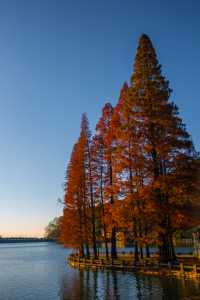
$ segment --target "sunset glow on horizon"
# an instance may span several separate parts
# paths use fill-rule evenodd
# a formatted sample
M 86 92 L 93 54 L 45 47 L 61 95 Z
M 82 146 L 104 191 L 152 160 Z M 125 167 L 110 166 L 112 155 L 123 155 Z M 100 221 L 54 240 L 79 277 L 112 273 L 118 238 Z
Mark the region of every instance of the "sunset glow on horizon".
M 37 226 L 39 225 L 33 223 L 30 225 L 29 225 L 26 223 L 14 226 L 9 225 L 11 226 L 6 225 L 3 227 L 1 227 L 1 233 L 0 235 L 3 237 L 44 237 L 45 231 L 43 228 L 41 231 L 41 226 Z

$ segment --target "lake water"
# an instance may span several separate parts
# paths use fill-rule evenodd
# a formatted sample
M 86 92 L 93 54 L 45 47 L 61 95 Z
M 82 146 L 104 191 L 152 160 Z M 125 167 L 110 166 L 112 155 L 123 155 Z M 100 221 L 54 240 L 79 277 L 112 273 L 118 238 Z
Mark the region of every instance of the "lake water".
M 88 300 L 132 300 L 136 299 L 141 300 L 187 300 L 192 299 L 192 296 L 196 296 L 195 299 L 200 299 L 200 282 L 195 281 L 142 276 L 136 276 L 132 273 L 128 273 L 104 271 L 82 271 L 70 268 L 66 263 L 66 257 L 69 253 L 69 251 L 58 245 L 51 243 L 27 243 L 23 244 L 0 244 L 0 300 L 54 300 L 58 299 L 67 300 L 75 300 L 79 299 Z

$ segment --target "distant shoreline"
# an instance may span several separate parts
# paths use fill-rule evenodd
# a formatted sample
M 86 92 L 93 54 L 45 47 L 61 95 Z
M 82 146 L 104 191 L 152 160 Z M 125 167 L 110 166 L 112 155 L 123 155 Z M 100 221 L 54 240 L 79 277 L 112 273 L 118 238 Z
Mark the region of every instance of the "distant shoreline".
M 17 238 L 11 237 L 9 238 L 0 238 L 0 244 L 3 243 L 18 243 L 39 242 L 53 242 L 53 240 L 52 239 L 42 238 L 30 238 L 32 237 L 28 238 L 21 237 Z

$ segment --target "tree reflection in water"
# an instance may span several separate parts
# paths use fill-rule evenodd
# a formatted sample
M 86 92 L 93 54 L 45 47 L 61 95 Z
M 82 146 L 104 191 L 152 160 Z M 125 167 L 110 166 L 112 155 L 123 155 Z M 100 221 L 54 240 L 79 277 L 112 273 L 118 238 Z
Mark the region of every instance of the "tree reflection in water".
M 70 278 L 67 278 L 67 274 L 62 280 L 60 298 L 60 300 L 125 300 L 123 299 L 130 300 L 166 300 L 164 299 L 177 300 L 182 299 L 200 294 L 200 282 L 188 280 L 184 280 L 173 278 L 161 278 L 159 277 L 135 275 L 131 273 L 127 273 L 96 270 L 97 271 L 89 270 L 76 270 Z

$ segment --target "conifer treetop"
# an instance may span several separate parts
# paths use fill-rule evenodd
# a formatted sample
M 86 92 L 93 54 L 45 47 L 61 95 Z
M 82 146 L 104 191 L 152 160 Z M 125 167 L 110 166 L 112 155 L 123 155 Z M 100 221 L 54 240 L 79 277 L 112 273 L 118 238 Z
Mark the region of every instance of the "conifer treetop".
M 144 89 L 148 84 L 148 89 L 152 87 L 152 83 L 155 88 L 157 91 L 161 90 L 166 93 L 166 97 L 167 99 L 170 95 L 171 91 L 169 87 L 169 83 L 161 73 L 161 65 L 160 65 L 154 48 L 150 38 L 145 34 L 142 34 L 139 40 L 139 42 L 135 59 L 134 66 L 134 72 L 131 78 L 131 84 L 134 88 L 134 86 L 141 87 L 140 91 Z

